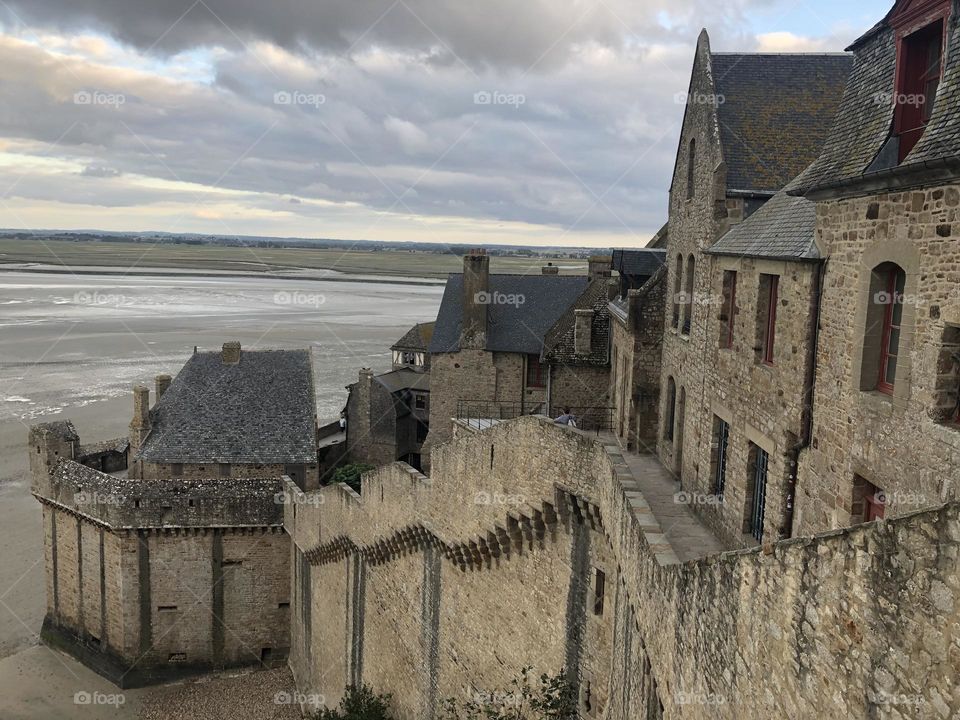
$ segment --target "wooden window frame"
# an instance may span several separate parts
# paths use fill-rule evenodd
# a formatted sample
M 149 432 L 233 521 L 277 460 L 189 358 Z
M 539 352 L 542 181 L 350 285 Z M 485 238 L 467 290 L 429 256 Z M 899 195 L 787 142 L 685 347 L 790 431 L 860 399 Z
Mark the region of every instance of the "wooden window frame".
M 526 387 L 533 389 L 541 389 L 546 388 L 546 369 L 548 366 L 540 361 L 539 356 L 532 354 L 528 354 L 526 358 Z
M 886 286 L 885 288 L 889 302 L 884 311 L 883 330 L 881 338 L 879 370 L 877 390 L 888 395 L 894 395 L 896 376 L 896 369 L 894 373 L 894 383 L 887 382 L 887 374 L 891 358 L 899 362 L 899 340 L 896 352 L 891 352 L 890 343 L 893 330 L 898 330 L 900 340 L 902 340 L 902 310 L 899 324 L 894 325 L 894 315 L 896 306 L 899 301 L 900 295 L 897 289 L 897 283 L 900 275 L 904 275 L 904 287 L 906 281 L 905 272 L 898 266 L 894 265 L 887 270 Z
M 724 293 L 723 303 L 722 308 L 726 318 L 722 315 L 721 320 L 725 320 L 724 326 L 726 332 L 726 336 L 721 338 L 720 349 L 732 349 L 734 344 L 734 340 L 736 313 L 736 295 L 738 274 L 736 270 L 726 270 L 723 274 L 723 281 L 722 290 Z M 729 278 L 729 287 L 727 281 Z
M 775 351 L 777 312 L 777 307 L 779 300 L 779 283 L 780 277 L 777 275 L 768 275 L 769 279 L 769 286 L 766 300 L 767 304 L 766 323 L 764 334 L 764 341 L 762 357 L 762 362 L 769 366 L 775 365 Z
M 718 417 L 717 432 L 715 440 L 717 444 L 716 466 L 713 480 L 714 482 L 714 495 L 722 500 L 724 495 L 726 480 L 727 461 L 729 453 L 729 447 L 730 425 L 724 420 Z

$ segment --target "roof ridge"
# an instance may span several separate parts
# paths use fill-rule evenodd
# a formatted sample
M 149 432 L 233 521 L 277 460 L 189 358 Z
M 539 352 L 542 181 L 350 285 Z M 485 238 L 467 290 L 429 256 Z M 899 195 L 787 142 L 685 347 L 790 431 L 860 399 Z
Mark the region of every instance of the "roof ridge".
M 728 52 L 711 52 L 711 56 L 773 57 L 851 57 L 852 53 L 845 51 L 819 52 L 738 52 L 730 51 Z

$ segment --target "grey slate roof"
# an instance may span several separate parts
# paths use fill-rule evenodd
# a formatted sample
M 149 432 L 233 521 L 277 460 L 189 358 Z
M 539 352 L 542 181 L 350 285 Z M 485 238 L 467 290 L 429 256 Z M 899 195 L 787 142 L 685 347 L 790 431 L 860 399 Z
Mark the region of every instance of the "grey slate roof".
M 807 167 L 819 154 L 837 111 L 852 64 L 851 56 L 846 54 L 741 54 L 711 53 L 711 66 L 716 92 L 723 100 L 717 107 L 723 155 L 727 168 L 727 190 L 749 193 L 776 193 Z
M 316 463 L 316 413 L 311 355 L 309 350 L 244 351 L 237 365 L 224 365 L 220 352 L 203 352 L 192 355 L 151 412 L 152 429 L 139 456 L 150 462 L 189 463 Z
M 391 347 L 391 350 L 398 350 L 427 351 L 434 332 L 435 322 L 419 323 L 414 326 L 399 340 Z
M 960 0 L 954 0 L 948 31 L 948 42 L 943 79 L 939 87 L 932 116 L 925 132 L 909 156 L 897 167 L 895 154 L 883 150 L 893 126 L 894 108 L 890 96 L 895 87 L 896 57 L 895 34 L 885 18 L 852 46 L 855 56 L 854 66 L 837 118 L 820 157 L 801 177 L 792 192 L 799 194 L 866 183 L 888 175 L 904 174 L 933 165 L 960 164 L 960 69 Z
M 666 262 L 666 249 L 648 248 L 635 249 L 614 249 L 612 256 L 612 268 L 620 274 L 638 277 L 654 275 Z
M 743 222 L 735 226 L 705 252 L 712 254 L 749 257 L 800 260 L 817 260 L 820 256 L 815 243 L 816 204 L 803 197 L 793 197 L 783 190 Z
M 592 282 L 574 304 L 567 309 L 545 336 L 543 358 L 549 362 L 577 365 L 588 365 L 603 366 L 609 362 L 609 347 L 610 321 L 608 299 L 609 278 L 601 278 Z M 594 309 L 594 315 L 591 327 L 591 352 L 586 355 L 578 355 L 575 351 L 575 325 L 577 309 Z
M 524 302 L 518 305 L 504 304 L 489 304 L 486 350 L 491 351 L 541 354 L 545 335 L 561 316 L 577 299 L 587 287 L 588 279 L 584 276 L 490 274 L 489 279 L 489 293 L 523 296 Z M 459 351 L 463 314 L 463 274 L 451 274 L 448 278 L 430 347 L 431 354 Z

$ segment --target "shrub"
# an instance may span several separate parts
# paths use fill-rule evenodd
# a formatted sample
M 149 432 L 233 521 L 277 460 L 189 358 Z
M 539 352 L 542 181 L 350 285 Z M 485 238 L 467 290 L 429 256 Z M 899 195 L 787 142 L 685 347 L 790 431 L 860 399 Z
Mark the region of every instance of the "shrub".
M 556 676 L 542 675 L 536 680 L 532 674 L 532 667 L 522 668 L 520 677 L 513 680 L 509 691 L 477 692 L 471 700 L 461 703 L 455 697 L 444 700 L 441 720 L 573 720 L 577 717 L 577 700 L 575 691 L 565 677 L 563 670 Z
M 342 483 L 346 483 L 359 494 L 361 491 L 361 483 L 360 479 L 362 474 L 374 469 L 373 465 L 361 463 L 353 463 L 341 467 L 336 470 L 329 484 Z
M 377 695 L 365 684 L 358 687 L 348 686 L 338 708 L 333 710 L 325 709 L 321 710 L 314 716 L 313 720 L 393 720 L 389 707 L 391 698 L 389 694 Z

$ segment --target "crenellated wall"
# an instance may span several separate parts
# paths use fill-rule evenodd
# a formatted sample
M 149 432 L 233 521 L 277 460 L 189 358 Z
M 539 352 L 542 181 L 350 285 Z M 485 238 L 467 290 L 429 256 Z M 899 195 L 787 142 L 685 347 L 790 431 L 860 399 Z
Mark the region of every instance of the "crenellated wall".
M 293 539 L 294 580 L 291 666 L 302 691 L 322 694 L 333 706 L 346 683 L 361 680 L 395 696 L 399 718 L 431 718 L 441 698 L 504 688 L 525 664 L 547 673 L 567 667 L 581 694 L 581 716 L 623 720 L 638 718 L 789 718 L 942 717 L 960 711 L 960 693 L 953 682 L 960 671 L 957 557 L 960 543 L 960 503 L 899 518 L 679 564 L 617 450 L 538 417 L 524 417 L 476 434 L 456 424 L 453 440 L 435 449 L 430 480 L 399 463 L 364 476 L 361 496 L 341 486 L 304 494 L 289 485 L 284 522 Z M 596 569 L 605 576 L 602 612 L 594 614 Z

